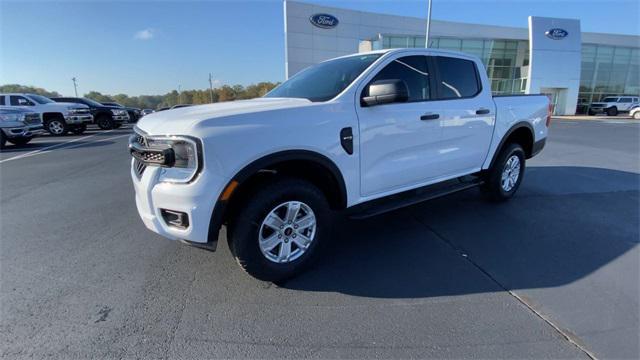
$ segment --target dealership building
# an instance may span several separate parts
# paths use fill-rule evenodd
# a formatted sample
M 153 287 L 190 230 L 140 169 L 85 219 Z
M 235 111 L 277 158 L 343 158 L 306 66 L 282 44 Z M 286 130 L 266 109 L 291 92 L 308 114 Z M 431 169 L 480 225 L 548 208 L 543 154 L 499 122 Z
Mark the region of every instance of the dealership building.
M 544 93 L 550 95 L 555 105 L 555 115 L 568 115 L 584 111 L 589 103 L 610 95 L 640 95 L 640 36 L 581 32 L 580 20 L 529 16 L 528 27 L 507 27 L 432 20 L 431 25 L 429 47 L 459 51 L 478 56 L 486 67 L 494 94 L 515 94 Z M 285 38 L 285 69 L 287 78 L 311 65 L 332 58 L 349 54 L 389 48 L 424 47 L 426 22 L 424 18 L 406 17 L 320 6 L 313 4 L 286 0 L 284 4 Z M 528 19 L 523 19 L 524 26 Z

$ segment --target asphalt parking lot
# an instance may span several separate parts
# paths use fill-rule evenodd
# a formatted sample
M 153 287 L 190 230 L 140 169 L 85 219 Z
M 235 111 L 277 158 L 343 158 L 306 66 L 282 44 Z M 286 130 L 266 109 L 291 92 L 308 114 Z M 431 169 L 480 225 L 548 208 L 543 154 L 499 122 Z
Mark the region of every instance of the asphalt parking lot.
M 232 259 L 224 241 L 219 241 L 218 252 L 212 253 L 165 240 L 146 230 L 135 209 L 126 144 L 130 130 L 90 131 L 83 135 L 59 138 L 41 137 L 25 148 L 9 148 L 0 154 L 0 349 L 3 358 L 49 357 L 60 358 L 417 358 L 639 358 L 640 253 L 639 248 L 640 122 L 631 120 L 583 121 L 555 121 L 552 126 L 549 142 L 541 155 L 529 161 L 523 185 L 515 199 L 505 204 L 486 203 L 475 189 L 364 221 L 337 219 L 333 241 L 320 263 L 309 272 L 278 286 L 257 281 L 242 272 Z

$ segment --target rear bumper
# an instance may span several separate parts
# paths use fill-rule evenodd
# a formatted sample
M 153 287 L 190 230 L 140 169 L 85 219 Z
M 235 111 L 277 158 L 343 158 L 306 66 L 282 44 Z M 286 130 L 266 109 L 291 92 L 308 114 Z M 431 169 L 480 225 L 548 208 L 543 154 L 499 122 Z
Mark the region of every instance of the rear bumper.
M 533 157 L 540 153 L 542 151 L 546 144 L 546 138 L 544 138 L 534 143 L 532 147 L 531 156 L 529 157 Z

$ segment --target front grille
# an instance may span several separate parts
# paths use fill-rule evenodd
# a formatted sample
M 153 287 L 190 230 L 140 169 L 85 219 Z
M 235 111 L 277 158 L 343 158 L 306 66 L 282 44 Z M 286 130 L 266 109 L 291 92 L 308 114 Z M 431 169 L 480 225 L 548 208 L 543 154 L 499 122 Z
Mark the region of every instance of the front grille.
M 134 171 L 138 178 L 139 179 L 141 178 L 147 166 L 142 162 L 139 160 L 134 158 Z M 142 135 L 136 132 L 134 135 L 133 141 L 137 143 L 142 146 L 146 147 L 148 144 L 146 138 Z
M 26 114 L 24 118 L 24 123 L 27 125 L 37 125 L 41 124 L 41 122 L 40 115 L 35 113 L 29 113 L 31 114 Z
M 91 110 L 88 108 L 75 108 L 77 109 L 73 109 L 73 114 L 76 115 L 87 115 L 91 113 Z

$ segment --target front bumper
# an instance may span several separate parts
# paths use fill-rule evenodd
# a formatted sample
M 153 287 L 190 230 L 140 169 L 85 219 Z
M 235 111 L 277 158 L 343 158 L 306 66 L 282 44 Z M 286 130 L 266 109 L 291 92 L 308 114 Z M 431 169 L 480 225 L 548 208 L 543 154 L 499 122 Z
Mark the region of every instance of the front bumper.
M 87 115 L 83 114 L 81 115 L 69 115 L 65 116 L 65 122 L 70 125 L 75 125 L 89 123 L 93 122 L 93 116 L 91 115 Z
M 122 123 L 124 122 L 128 122 L 129 120 L 129 116 L 127 115 L 112 115 L 112 118 L 114 122 Z
M 16 126 L 3 128 L 1 129 L 7 138 L 13 138 L 32 137 L 44 134 L 43 125 L 27 125 L 25 126 Z
M 210 250 L 214 250 L 218 239 L 209 239 L 209 228 L 214 206 L 226 183 L 225 179 L 202 171 L 193 182 L 185 184 L 164 183 L 158 180 L 162 168 L 157 166 L 146 166 L 140 175 L 135 169 L 136 161 L 132 158 L 131 175 L 134 187 L 136 204 L 140 217 L 147 228 L 156 233 L 172 240 L 185 240 L 197 244 L 206 244 Z M 161 209 L 182 212 L 187 214 L 189 221 L 188 227 L 181 228 L 167 224 L 161 213 Z

